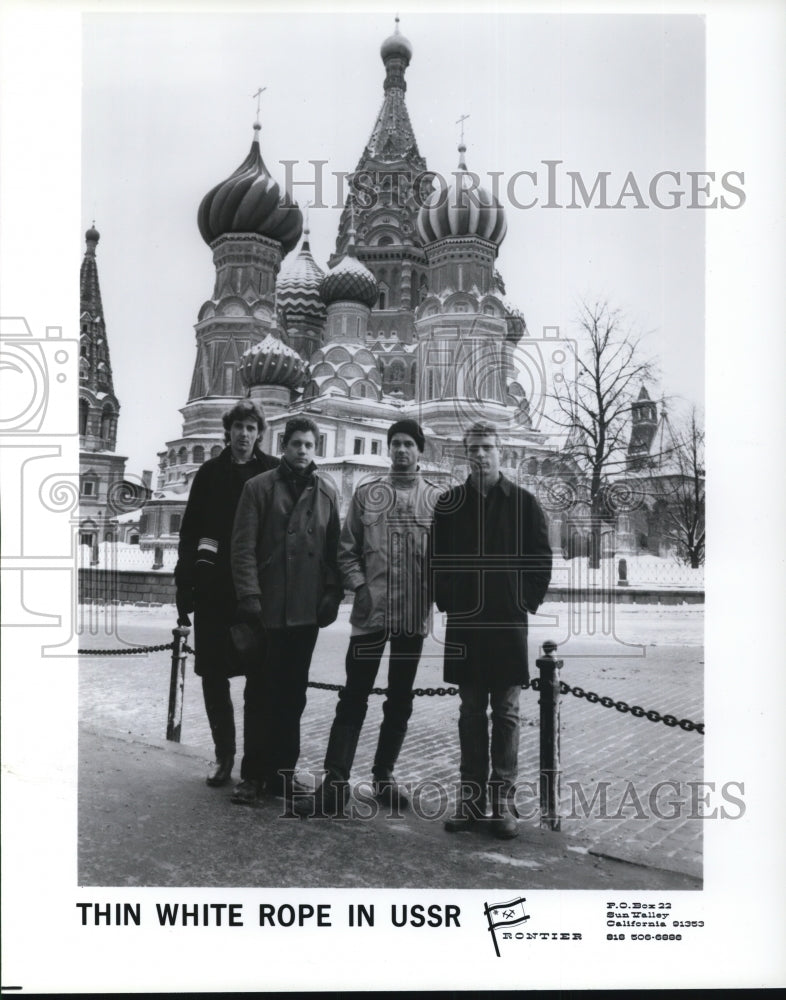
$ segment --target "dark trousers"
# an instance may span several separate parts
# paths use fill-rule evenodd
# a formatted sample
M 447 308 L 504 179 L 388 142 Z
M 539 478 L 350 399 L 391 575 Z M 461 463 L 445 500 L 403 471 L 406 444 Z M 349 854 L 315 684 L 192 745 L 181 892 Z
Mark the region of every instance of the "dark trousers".
M 235 755 L 236 745 L 234 710 L 230 694 L 230 683 L 227 677 L 214 673 L 206 673 L 201 677 L 205 707 L 215 747 L 216 760 Z
M 379 778 L 390 777 L 406 733 L 413 706 L 413 685 L 425 637 L 418 635 L 397 635 L 385 630 L 369 634 L 351 636 L 346 658 L 346 683 L 339 696 L 331 737 L 340 730 L 355 732 L 355 746 L 367 712 L 368 699 L 375 680 L 386 644 L 390 641 L 387 694 L 383 707 L 383 720 L 373 770 L 374 775 Z M 336 740 L 331 738 L 325 763 L 327 770 L 347 781 L 354 753 L 354 744 L 351 753 L 332 754 L 331 747 L 336 745 Z
M 271 787 L 283 784 L 283 774 L 294 772 L 300 753 L 300 720 L 305 707 L 309 668 L 318 633 L 318 625 L 265 630 L 262 657 L 258 667 L 247 674 L 244 704 L 244 754 L 241 766 L 241 779 L 246 780 L 266 781 Z

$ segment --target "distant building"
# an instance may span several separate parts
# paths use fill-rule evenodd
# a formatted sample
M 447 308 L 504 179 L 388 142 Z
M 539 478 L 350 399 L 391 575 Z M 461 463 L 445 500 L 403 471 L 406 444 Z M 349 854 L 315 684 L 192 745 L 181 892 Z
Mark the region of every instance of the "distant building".
M 691 495 L 695 491 L 694 472 L 697 476 L 699 492 L 703 495 L 704 469 L 691 469 L 689 456 L 685 453 L 685 444 L 673 430 L 666 405 L 652 401 L 646 388 L 642 386 L 638 397 L 631 405 L 631 431 L 627 449 L 626 470 L 615 485 L 618 491 L 627 493 L 626 508 L 616 514 L 616 534 L 618 551 L 636 554 L 647 553 L 658 556 L 680 555 L 680 545 L 675 540 L 675 525 L 692 516 Z M 703 501 L 699 515 L 703 526 Z
M 530 337 L 523 315 L 508 300 L 496 263 L 507 226 L 503 207 L 491 193 L 475 186 L 467 167 L 463 142 L 449 191 L 433 190 L 407 111 L 405 74 L 413 50 L 397 27 L 380 49 L 385 70 L 382 105 L 349 184 L 334 251 L 325 270 L 314 260 L 300 209 L 269 174 L 261 156 L 258 122 L 249 154 L 236 171 L 206 194 L 198 210 L 199 232 L 213 253 L 216 276 L 212 294 L 200 308 L 196 325 L 197 353 L 180 436 L 168 441 L 159 455 L 157 482 L 139 524 L 143 548 L 175 547 L 191 481 L 200 464 L 223 449 L 222 413 L 246 393 L 262 402 L 269 422 L 262 448 L 278 454 L 284 422 L 292 414 L 313 416 L 321 430 L 317 462 L 337 487 L 344 509 L 359 479 L 387 468 L 386 428 L 398 417 L 415 417 L 424 427 L 427 443 L 422 467 L 443 480 L 468 474 L 462 447 L 463 429 L 478 419 L 494 421 L 502 436 L 503 471 L 533 489 L 550 465 L 557 472 L 561 459 L 530 418 L 530 404 L 514 363 L 516 348 Z M 555 510 L 551 518 L 552 542 L 558 548 L 565 538 L 564 513 Z
M 115 453 L 120 404 L 114 392 L 111 362 L 97 269 L 96 248 L 101 234 L 92 226 L 85 234 L 86 248 L 80 271 L 79 439 L 80 443 L 80 503 L 79 542 L 97 552 L 97 547 L 101 542 L 128 541 L 132 536 L 139 540 L 138 517 L 128 516 L 150 496 L 151 473 L 144 473 L 142 483 L 132 483 L 125 479 L 126 457 Z

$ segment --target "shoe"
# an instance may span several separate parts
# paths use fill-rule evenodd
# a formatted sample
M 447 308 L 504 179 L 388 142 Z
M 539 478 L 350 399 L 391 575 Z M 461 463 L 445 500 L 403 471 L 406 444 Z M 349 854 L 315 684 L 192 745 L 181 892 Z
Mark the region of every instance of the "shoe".
M 234 755 L 223 756 L 217 755 L 217 759 L 214 768 L 208 775 L 206 779 L 206 784 L 211 787 L 219 787 L 227 784 L 230 780 L 234 762 Z
M 448 832 L 452 833 L 468 831 L 481 821 L 481 817 L 471 812 L 459 811 L 452 817 L 446 820 L 444 824 L 444 829 Z
M 519 834 L 517 818 L 518 814 L 515 805 L 512 801 L 492 796 L 492 832 L 495 837 L 507 840 L 517 838 Z
M 380 802 L 392 809 L 398 810 L 408 808 L 410 804 L 410 800 L 403 787 L 397 783 L 395 779 L 392 777 L 374 780 L 374 795 Z
M 295 797 L 311 796 L 311 791 L 310 787 L 298 779 L 285 780 L 277 776 L 265 780 L 263 790 L 259 793 L 268 798 L 285 799 L 289 800 Z
M 293 804 L 294 811 L 303 818 L 345 818 L 349 795 L 349 786 L 348 782 L 338 779 L 326 777 L 323 781 L 315 790 L 313 795 L 296 800 Z
M 251 779 L 247 779 L 240 782 L 233 791 L 231 798 L 233 804 L 253 805 L 258 801 L 259 795 L 259 782 Z
M 480 804 L 469 802 L 460 802 L 457 807 L 455 814 L 444 822 L 444 828 L 447 832 L 454 833 L 468 831 L 485 819 L 485 804 Z
M 515 817 L 509 813 L 492 819 L 492 833 L 499 839 L 513 839 L 519 836 L 518 822 Z

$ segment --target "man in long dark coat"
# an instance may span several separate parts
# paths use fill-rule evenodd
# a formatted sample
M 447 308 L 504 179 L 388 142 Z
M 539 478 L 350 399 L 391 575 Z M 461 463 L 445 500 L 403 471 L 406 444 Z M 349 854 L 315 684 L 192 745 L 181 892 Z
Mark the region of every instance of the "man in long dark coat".
M 244 484 L 253 477 L 278 466 L 279 460 L 262 452 L 257 445 L 266 425 L 264 415 L 257 403 L 247 399 L 239 402 L 222 416 L 227 446 L 218 456 L 205 462 L 195 474 L 180 531 L 178 561 L 175 569 L 176 597 L 179 620 L 185 624 L 193 610 L 195 618 L 195 671 L 201 678 L 206 711 L 215 747 L 215 767 L 207 777 L 207 785 L 220 786 L 230 781 L 236 750 L 235 725 L 229 678 L 244 673 L 231 647 L 229 629 L 235 620 L 236 602 L 230 566 L 230 541 L 235 512 Z
M 466 482 L 443 494 L 437 505 L 432 530 L 432 567 L 436 607 L 448 613 L 444 666 L 444 681 L 458 684 L 460 699 L 459 721 L 461 789 L 455 816 L 444 825 L 451 832 L 468 829 L 485 816 L 490 790 L 494 833 L 501 838 L 514 838 L 518 832 L 514 800 L 518 766 L 520 689 L 529 679 L 527 656 L 527 616 L 542 603 L 551 577 L 552 557 L 545 518 L 534 496 L 500 473 L 499 437 L 494 424 L 478 423 L 469 428 L 464 437 L 464 446 L 472 471 Z M 490 755 L 487 710 L 490 701 L 492 721 Z

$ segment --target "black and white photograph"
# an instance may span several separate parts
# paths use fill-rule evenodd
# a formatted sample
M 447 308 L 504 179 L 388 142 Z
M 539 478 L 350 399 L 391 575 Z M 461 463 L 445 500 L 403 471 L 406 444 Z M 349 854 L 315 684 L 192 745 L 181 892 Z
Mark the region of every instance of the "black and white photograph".
M 777 653 L 783 532 L 777 514 L 781 300 L 784 141 L 775 122 L 785 86 L 776 58 L 785 20 L 775 5 L 713 13 L 700 5 L 419 9 L 356 8 L 78 7 L 8 4 L 3 11 L 2 341 L 3 563 L 3 843 L 4 991 L 68 992 L 782 986 L 778 765 L 783 756 Z M 50 962 L 34 958 L 39 934 L 56 935 Z M 745 958 L 734 943 L 748 912 Z

